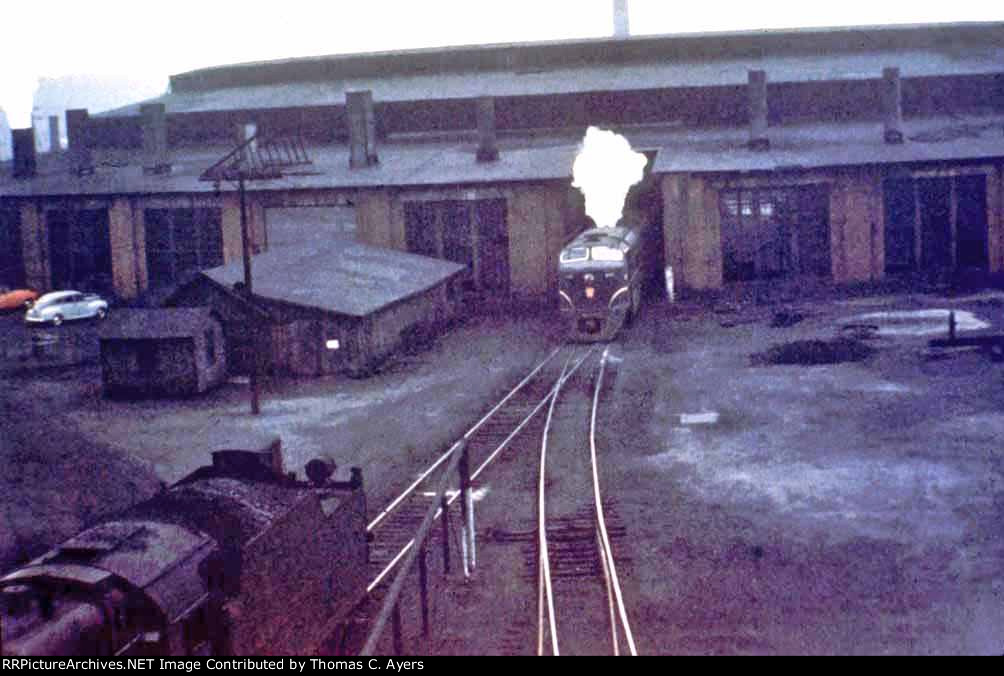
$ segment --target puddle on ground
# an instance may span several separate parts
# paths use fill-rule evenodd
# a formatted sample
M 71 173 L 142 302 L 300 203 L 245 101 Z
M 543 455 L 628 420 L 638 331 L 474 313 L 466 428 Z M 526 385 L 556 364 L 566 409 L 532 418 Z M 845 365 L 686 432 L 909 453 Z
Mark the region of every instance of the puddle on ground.
M 990 328 L 989 324 L 979 319 L 971 312 L 963 310 L 935 309 L 920 310 L 877 312 L 858 315 L 844 320 L 841 324 L 873 325 L 878 327 L 878 334 L 882 336 L 920 336 L 940 334 L 947 335 L 950 311 L 955 313 L 956 332 L 983 330 Z

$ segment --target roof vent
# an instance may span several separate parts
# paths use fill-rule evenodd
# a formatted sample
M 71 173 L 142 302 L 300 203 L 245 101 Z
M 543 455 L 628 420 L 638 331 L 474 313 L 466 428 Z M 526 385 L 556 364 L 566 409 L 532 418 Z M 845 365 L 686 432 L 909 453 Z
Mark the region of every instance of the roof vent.
M 497 135 L 494 97 L 484 96 L 477 99 L 477 113 L 478 141 L 477 158 L 478 162 L 488 162 L 497 160 L 499 156 L 497 144 Z
M 23 129 L 11 129 L 11 134 L 13 149 L 13 178 L 23 179 L 32 178 L 36 175 L 37 163 L 34 129 L 30 127 Z
M 749 70 L 748 75 L 748 93 L 750 128 L 750 135 L 748 143 L 749 149 L 756 151 L 767 151 L 770 147 L 770 142 L 767 134 L 768 116 L 767 89 L 767 80 L 765 70 Z

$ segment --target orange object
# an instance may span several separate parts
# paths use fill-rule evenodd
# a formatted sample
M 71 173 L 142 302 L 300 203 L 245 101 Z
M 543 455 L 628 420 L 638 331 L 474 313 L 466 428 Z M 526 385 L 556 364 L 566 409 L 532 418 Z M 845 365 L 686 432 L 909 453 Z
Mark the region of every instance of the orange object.
M 39 296 L 38 292 L 30 289 L 17 289 L 0 294 L 0 311 L 11 311 L 25 309 L 29 303 L 34 302 Z

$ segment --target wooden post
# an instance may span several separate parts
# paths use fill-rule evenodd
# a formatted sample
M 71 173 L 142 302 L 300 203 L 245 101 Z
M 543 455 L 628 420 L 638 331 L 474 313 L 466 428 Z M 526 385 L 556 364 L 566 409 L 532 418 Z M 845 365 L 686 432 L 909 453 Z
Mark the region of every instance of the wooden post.
M 950 311 L 948 319 L 948 337 L 950 341 L 954 342 L 956 339 L 956 320 L 954 311 Z
M 252 277 L 251 244 L 247 219 L 245 182 L 242 174 L 238 181 L 243 266 L 245 291 L 249 300 L 252 294 Z M 257 331 L 251 329 L 250 334 L 251 361 L 249 378 L 251 393 L 251 413 L 257 416 L 260 412 L 260 393 L 258 377 L 259 356 L 256 341 Z
M 392 621 L 393 643 L 394 651 L 396 655 L 400 655 L 404 654 L 403 645 L 402 627 L 400 611 L 400 603 L 395 603 L 393 610 Z
M 429 625 L 428 586 L 427 555 L 427 549 L 425 543 L 423 542 L 418 558 L 419 570 L 420 596 L 422 620 L 422 636 L 429 637 Z
M 442 543 L 444 571 L 445 575 L 450 573 L 450 559 L 449 530 L 448 515 L 449 505 L 445 493 L 442 497 L 440 506 L 441 512 Z

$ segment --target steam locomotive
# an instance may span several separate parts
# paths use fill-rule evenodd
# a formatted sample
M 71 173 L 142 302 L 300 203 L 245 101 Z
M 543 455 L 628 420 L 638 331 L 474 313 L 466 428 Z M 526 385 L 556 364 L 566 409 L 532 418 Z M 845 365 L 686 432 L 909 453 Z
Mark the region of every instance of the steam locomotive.
M 6 656 L 53 655 L 106 656 L 312 654 L 323 646 L 363 595 L 367 580 L 366 506 L 360 470 L 353 469 L 351 481 L 329 481 L 333 468 L 318 460 L 307 464 L 309 483 L 283 473 L 280 443 L 277 439 L 262 451 L 230 450 L 214 452 L 212 465 L 199 469 L 159 495 L 81 533 L 20 568 L 0 578 L 0 653 Z
M 559 259 L 559 285 L 560 309 L 570 339 L 583 341 L 610 341 L 637 313 L 641 302 L 642 290 L 651 261 L 648 223 L 636 216 L 629 216 L 621 219 L 615 227 L 587 229 L 578 235 L 562 249 Z

